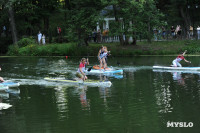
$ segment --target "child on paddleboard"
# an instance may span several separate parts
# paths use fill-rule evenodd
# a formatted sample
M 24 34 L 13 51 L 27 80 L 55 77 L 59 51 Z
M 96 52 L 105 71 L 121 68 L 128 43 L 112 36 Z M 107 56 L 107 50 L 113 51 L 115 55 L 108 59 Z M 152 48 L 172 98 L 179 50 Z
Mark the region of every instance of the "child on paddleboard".
M 77 72 L 76 75 L 76 76 L 84 81 L 85 80 L 87 80 L 87 77 L 85 73 L 84 74 L 85 69 L 85 65 L 89 65 L 89 61 L 87 57 L 87 60 L 86 58 L 82 58 Z
M 98 57 L 98 58 L 100 62 L 100 67 L 99 67 L 101 70 L 102 66 L 103 64 L 104 71 L 107 67 L 107 56 L 109 56 L 110 52 L 111 51 L 107 51 L 107 47 L 105 46 L 101 46 L 103 47 L 99 50 Z
M 1 76 L 0 78 L 0 82 L 4 82 L 4 80 Z M 1 68 L 0 66 L 0 70 L 1 72 Z
M 179 63 L 182 59 L 183 60 L 188 63 L 191 63 L 191 61 L 187 61 L 184 57 L 184 56 L 187 51 L 186 49 L 182 54 L 178 55 L 178 57 L 177 58 L 173 60 L 172 65 L 173 63 L 172 67 L 181 67 L 183 66 Z

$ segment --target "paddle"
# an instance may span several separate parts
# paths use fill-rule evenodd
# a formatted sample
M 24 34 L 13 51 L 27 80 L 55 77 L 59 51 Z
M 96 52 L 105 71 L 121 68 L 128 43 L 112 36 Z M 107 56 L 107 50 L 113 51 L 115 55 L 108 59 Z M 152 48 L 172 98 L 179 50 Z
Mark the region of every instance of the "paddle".
M 90 72 L 92 68 L 93 67 L 88 68 L 87 72 L 88 70 Z

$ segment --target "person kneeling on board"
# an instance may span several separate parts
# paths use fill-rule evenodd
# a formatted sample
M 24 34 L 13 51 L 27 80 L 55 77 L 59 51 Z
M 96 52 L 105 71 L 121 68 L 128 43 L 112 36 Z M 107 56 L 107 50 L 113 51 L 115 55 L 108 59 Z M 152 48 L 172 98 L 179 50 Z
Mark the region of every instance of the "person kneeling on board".
M 86 58 L 82 58 L 77 72 L 76 75 L 76 76 L 84 81 L 85 80 L 87 80 L 87 77 L 85 73 L 84 74 L 85 69 L 85 65 L 89 65 L 89 61 L 87 57 L 87 60 Z
M 187 51 L 186 49 L 182 54 L 178 55 L 179 56 L 175 59 L 174 59 L 172 63 L 173 65 L 170 66 L 175 67 L 181 67 L 183 66 L 179 63 L 182 59 L 183 60 L 188 63 L 191 63 L 191 61 L 187 61 L 184 57 L 184 56 Z
M 0 78 L 0 82 L 4 82 L 4 80 L 1 76 Z M 0 66 L 0 70 L 1 72 L 1 68 Z

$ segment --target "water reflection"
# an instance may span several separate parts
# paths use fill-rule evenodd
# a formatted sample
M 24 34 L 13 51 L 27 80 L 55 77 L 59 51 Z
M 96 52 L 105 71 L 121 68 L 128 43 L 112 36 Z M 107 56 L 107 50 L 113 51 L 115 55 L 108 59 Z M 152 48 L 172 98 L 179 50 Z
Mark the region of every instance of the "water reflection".
M 172 75 L 174 81 L 176 81 L 180 84 L 178 85 L 183 85 L 184 86 L 185 85 L 185 81 L 183 77 L 182 76 L 181 72 L 174 72 L 172 73 L 173 77 Z
M 56 100 L 58 112 L 66 112 L 68 109 L 68 97 L 66 89 L 68 89 L 66 87 L 64 88 L 60 86 L 59 86 L 55 88 L 56 92 L 55 93 Z
M 155 93 L 156 103 L 158 106 L 159 111 L 157 112 L 162 113 L 167 113 L 172 112 L 173 108 L 171 103 L 172 101 L 172 93 L 170 89 L 171 82 L 169 81 L 171 80 L 165 81 L 166 75 L 164 75 L 169 73 L 163 73 L 157 72 L 159 73 L 154 73 L 156 74 L 154 80 L 152 81 L 154 81 L 153 85 L 154 83 Z
M 8 99 L 9 97 L 9 93 L 2 91 L 0 91 L 0 100 L 1 98 L 0 103 L 2 99 Z
M 171 92 L 169 88 L 171 87 L 169 86 L 161 85 L 161 89 L 156 89 L 155 92 L 155 96 L 157 100 L 156 101 L 156 102 L 160 109 L 159 112 L 161 113 L 165 113 L 172 112 L 173 108 L 171 104 Z
M 5 111 L 1 111 L 6 115 L 1 115 L 0 120 L 0 132 L 8 131 L 9 133 L 14 132 L 18 133 L 35 132 L 48 132 L 50 133 L 75 132 L 144 132 L 148 130 L 150 132 L 161 132 L 166 129 L 166 120 L 170 118 L 175 121 L 195 121 L 199 117 L 198 113 L 199 109 L 200 93 L 199 89 L 200 87 L 198 80 L 199 78 L 197 74 L 189 74 L 169 72 L 152 72 L 152 67 L 146 68 L 132 66 L 135 64 L 129 64 L 133 59 L 128 60 L 122 59 L 122 66 L 124 61 L 125 68 L 120 68 L 125 70 L 123 78 L 119 80 L 109 75 L 94 75 L 96 76 L 91 75 L 91 79 L 102 80 L 110 80 L 112 83 L 112 87 L 76 85 L 68 85 L 61 83 L 44 81 L 44 76 L 60 77 L 63 75 L 69 77 L 70 73 L 76 72 L 78 59 L 73 61 L 60 59 L 54 59 L 38 60 L 31 59 L 26 70 L 27 60 L 20 58 L 12 60 L 7 63 L 7 71 L 3 72 L 3 76 L 21 83 L 20 88 L 12 88 L 12 92 L 0 92 L 1 101 L 10 103 L 14 107 Z M 137 63 L 144 65 L 151 66 L 155 61 L 148 57 L 150 63 L 144 62 L 145 58 L 137 59 Z M 18 94 L 21 98 L 17 100 L 13 94 Z M 159 57 L 159 62 L 166 61 L 165 59 Z M 19 62 L 24 64 L 23 65 L 15 64 Z
M 87 99 L 87 88 L 88 90 L 87 86 L 81 86 L 77 88 L 79 91 L 81 105 L 83 110 L 90 110 L 90 99 Z

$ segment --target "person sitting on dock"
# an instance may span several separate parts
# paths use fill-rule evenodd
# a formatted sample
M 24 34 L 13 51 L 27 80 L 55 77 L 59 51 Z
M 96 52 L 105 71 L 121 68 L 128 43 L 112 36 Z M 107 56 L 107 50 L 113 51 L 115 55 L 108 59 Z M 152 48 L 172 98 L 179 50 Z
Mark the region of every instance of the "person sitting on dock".
M 175 59 L 174 59 L 172 63 L 173 65 L 170 66 L 175 67 L 181 67 L 183 66 L 179 63 L 182 59 L 183 60 L 188 63 L 191 63 L 191 61 L 187 61 L 184 57 L 184 56 L 187 51 L 186 49 L 182 54 L 178 55 L 179 56 Z
M 87 77 L 85 73 L 84 74 L 85 69 L 85 65 L 89 65 L 89 61 L 87 57 L 87 60 L 86 58 L 82 58 L 77 72 L 76 75 L 76 76 L 84 81 L 85 80 L 87 80 Z

